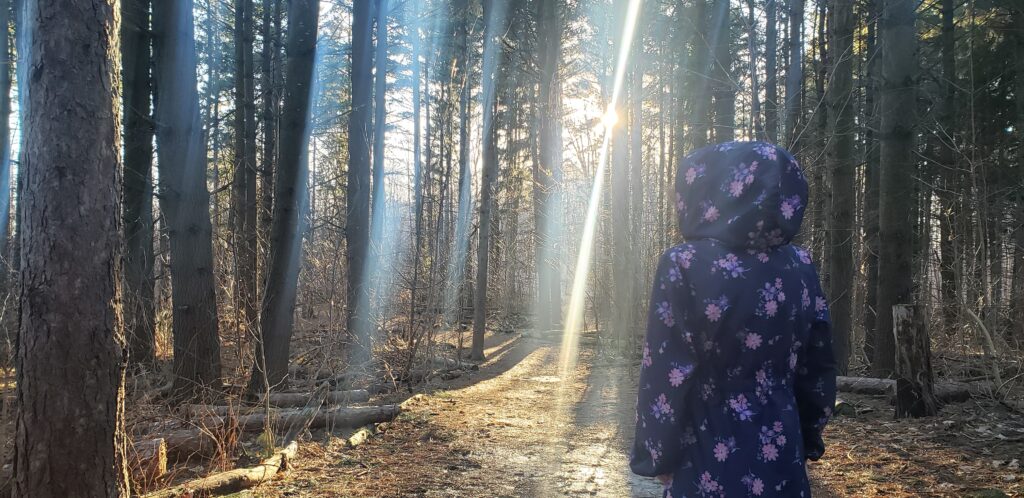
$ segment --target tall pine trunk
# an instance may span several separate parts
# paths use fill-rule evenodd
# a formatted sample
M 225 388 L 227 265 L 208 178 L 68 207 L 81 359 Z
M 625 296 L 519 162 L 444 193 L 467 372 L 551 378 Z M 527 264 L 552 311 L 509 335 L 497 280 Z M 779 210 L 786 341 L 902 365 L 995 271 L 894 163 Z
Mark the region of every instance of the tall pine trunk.
M 831 189 L 830 224 L 831 241 L 829 253 L 831 316 L 834 330 L 833 347 L 839 373 L 845 375 L 849 363 L 850 347 L 852 338 L 854 279 L 853 240 L 855 236 L 855 175 L 856 161 L 854 147 L 855 134 L 853 86 L 853 40 L 854 20 L 852 3 L 846 0 L 831 0 L 829 7 L 830 50 L 833 56 L 833 72 L 827 95 L 830 138 L 827 143 L 826 157 L 831 178 Z
M 299 230 L 300 222 L 306 200 L 308 176 L 308 147 L 310 128 L 310 112 L 318 30 L 319 0 L 291 0 L 288 13 L 288 30 L 286 48 L 285 84 L 281 127 L 280 158 L 276 178 L 270 252 L 266 291 L 260 319 L 261 340 L 258 344 L 255 366 L 248 391 L 253 394 L 271 389 L 282 384 L 287 374 L 302 249 L 302 237 Z
M 881 124 L 879 223 L 879 275 L 885 275 L 885 281 L 879 280 L 877 311 L 879 331 L 872 366 L 874 375 L 885 377 L 893 373 L 895 365 L 895 345 L 892 333 L 892 306 L 898 304 L 908 304 L 913 298 L 912 252 L 915 205 L 914 184 L 916 160 L 914 135 L 916 126 L 917 44 L 915 25 L 915 2 L 904 0 L 884 0 L 881 25 L 882 79 L 880 112 Z
M 201 387 L 219 387 L 221 380 L 220 347 L 212 249 L 212 232 L 206 176 L 207 169 L 205 143 L 200 122 L 196 72 L 196 58 L 192 0 L 181 0 L 173 2 L 153 2 L 154 70 L 156 86 L 155 105 L 156 137 L 159 172 L 159 198 L 169 237 L 172 292 L 172 323 L 174 339 L 174 392 L 180 396 L 196 394 Z
M 350 353 L 354 361 L 363 361 L 368 353 L 364 348 L 370 334 L 366 282 L 366 268 L 370 238 L 370 191 L 371 169 L 370 160 L 372 93 L 372 23 L 372 0 L 354 0 L 352 17 L 351 96 L 352 108 L 349 117 L 349 153 L 346 194 L 346 232 L 348 281 L 347 298 L 347 328 L 356 343 Z
M 787 70 L 785 86 L 785 134 L 784 141 L 795 154 L 798 148 L 798 132 L 797 127 L 799 123 L 801 98 L 801 91 L 803 84 L 803 44 L 804 0 L 788 0 L 789 32 L 788 46 L 789 50 L 789 66 Z
M 263 40 L 261 59 L 262 83 L 261 111 L 263 131 L 263 143 L 261 164 L 258 168 L 260 183 L 259 223 L 257 233 L 258 241 L 265 253 L 264 261 L 269 262 L 269 233 L 272 220 L 273 192 L 274 188 L 273 179 L 278 157 L 277 147 L 279 128 L 278 117 L 280 110 L 281 90 L 279 84 L 280 75 L 281 19 L 282 0 L 263 0 L 262 34 Z
M 765 5 L 766 18 L 765 63 L 766 76 L 765 81 L 765 129 L 766 139 L 770 142 L 775 143 L 779 140 L 778 131 L 779 118 L 778 113 L 778 66 L 777 62 L 778 40 L 777 0 L 766 0 Z
M 877 304 L 878 278 L 878 209 L 880 149 L 875 131 L 879 129 L 878 94 L 879 82 L 878 71 L 881 55 L 878 49 L 877 36 L 877 27 L 879 23 L 881 0 L 869 0 L 865 17 L 867 25 L 866 52 L 867 56 L 866 71 L 865 109 L 867 126 L 865 133 L 865 187 L 863 212 L 864 236 L 865 293 L 864 302 L 864 354 L 869 364 L 873 360 L 878 331 L 876 326 L 878 313 Z
M 235 147 L 233 244 L 235 251 L 235 279 L 236 305 L 240 312 L 240 331 L 247 335 L 255 333 L 257 314 L 257 206 L 256 136 L 253 50 L 254 46 L 253 15 L 253 0 L 235 0 Z
M 560 118 L 561 104 L 561 85 L 558 75 L 561 58 L 562 36 L 562 5 L 560 0 L 543 0 L 538 3 L 538 32 L 541 51 L 540 77 L 537 100 L 539 161 L 534 170 L 534 193 L 536 228 L 536 264 L 538 292 L 537 305 L 541 328 L 545 330 L 557 329 L 561 323 L 561 272 L 556 250 L 558 232 L 555 225 L 559 212 L 558 192 L 562 165 L 562 147 Z
M 17 358 L 17 397 L 13 497 L 129 497 L 125 456 L 124 411 L 123 326 L 118 308 L 120 253 L 118 203 L 119 157 L 117 3 L 113 0 L 39 0 L 32 3 L 26 27 L 32 39 L 26 64 L 31 67 L 32 89 L 29 95 L 25 134 L 23 205 L 20 330 Z
M 152 83 L 150 77 L 151 68 L 149 10 L 151 0 L 123 0 L 121 6 L 121 48 L 123 91 L 124 166 L 122 208 L 125 237 L 125 321 L 130 363 L 149 367 L 154 362 L 155 348 L 154 327 L 155 323 L 153 221 L 152 159 L 153 153 L 152 143 L 154 130 L 151 120 L 151 101 Z
M 714 0 L 712 10 L 710 43 L 713 56 L 712 68 L 710 72 L 712 80 L 712 94 L 714 101 L 714 141 L 719 142 L 733 141 L 735 134 L 735 103 L 737 90 L 732 78 L 732 56 L 730 45 L 732 40 L 731 31 L 731 9 L 729 0 Z

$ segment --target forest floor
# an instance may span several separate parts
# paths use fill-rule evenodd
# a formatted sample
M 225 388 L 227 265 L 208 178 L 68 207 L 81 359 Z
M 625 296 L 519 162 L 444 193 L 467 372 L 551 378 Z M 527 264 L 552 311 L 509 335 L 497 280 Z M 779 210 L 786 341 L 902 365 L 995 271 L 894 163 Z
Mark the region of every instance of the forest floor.
M 628 471 L 628 451 L 633 429 L 637 366 L 628 361 L 604 359 L 596 354 L 593 346 L 584 346 L 575 377 L 564 384 L 557 373 L 559 343 L 529 336 L 499 334 L 489 338 L 488 361 L 471 375 L 427 387 L 426 395 L 391 395 L 387 402 L 407 398 L 405 412 L 366 444 L 349 450 L 341 437 L 304 444 L 289 476 L 259 488 L 253 496 L 268 497 L 416 496 L 439 497 L 464 496 L 613 496 L 661 497 L 661 487 L 654 480 L 635 476 Z M 1024 421 L 995 403 L 975 402 L 946 406 L 938 417 L 906 421 L 893 421 L 891 406 L 882 398 L 850 395 L 843 398 L 857 409 L 857 415 L 837 417 L 825 436 L 830 447 L 824 460 L 810 465 L 816 496 L 974 496 L 979 497 L 1024 496 L 1024 480 L 1018 459 L 1024 458 Z

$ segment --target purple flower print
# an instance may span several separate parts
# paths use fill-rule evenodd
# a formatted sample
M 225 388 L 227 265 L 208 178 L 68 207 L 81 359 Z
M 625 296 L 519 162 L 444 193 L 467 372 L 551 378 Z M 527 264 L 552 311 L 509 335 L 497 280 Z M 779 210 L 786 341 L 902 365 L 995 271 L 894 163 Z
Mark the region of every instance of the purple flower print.
M 737 451 L 735 437 L 731 437 L 727 439 L 718 438 L 715 446 L 713 452 L 715 459 L 719 462 L 724 462 L 732 452 Z
M 656 420 L 663 422 L 674 419 L 673 415 L 674 411 L 668 401 L 667 396 L 663 393 L 659 395 L 659 396 L 651 406 L 652 414 Z
M 676 205 L 675 203 L 677 213 L 681 214 L 685 214 L 686 210 L 686 206 L 685 201 L 677 191 L 676 198 Z
M 761 445 L 761 450 L 758 459 L 765 462 L 773 462 L 780 456 L 780 448 L 785 446 L 787 440 L 783 433 L 784 428 L 781 421 L 776 421 L 771 428 L 762 426 L 759 438 Z
M 770 161 L 777 161 L 777 148 L 771 144 L 763 143 L 759 143 L 753 146 L 753 150 L 758 154 L 764 159 Z
M 673 368 L 669 371 L 669 382 L 672 387 L 679 387 L 692 373 L 694 369 L 694 365 L 686 365 L 680 366 L 677 364 L 673 364 Z
M 748 400 L 744 394 L 738 394 L 738 395 L 729 399 L 728 402 L 729 408 L 731 408 L 733 412 L 733 416 L 737 419 L 743 421 L 747 421 L 751 420 L 753 416 L 753 412 L 750 407 Z
M 822 296 L 817 296 L 815 300 L 815 311 L 819 314 L 819 318 L 827 310 L 828 306 L 826 299 Z
M 690 268 L 696 251 L 688 245 L 685 249 L 673 251 L 670 256 L 673 262 L 679 267 L 686 269 Z
M 743 266 L 736 255 L 732 253 L 728 253 L 727 255 L 714 261 L 712 267 L 712 273 L 716 273 L 720 270 L 722 275 L 726 278 L 733 278 L 742 277 L 744 272 L 749 270 Z
M 773 444 L 766 444 L 762 446 L 762 458 L 766 461 L 775 461 L 778 456 L 778 448 Z
M 744 192 L 747 187 L 753 184 L 758 166 L 758 162 L 754 161 L 749 164 L 742 163 L 732 169 L 732 176 L 726 180 L 726 184 L 721 188 L 724 192 L 728 193 L 731 198 L 739 198 Z
M 664 301 L 658 305 L 657 312 L 661 319 L 664 324 L 668 327 L 673 327 L 675 324 L 673 312 L 671 306 L 667 301 Z
M 801 300 L 802 309 L 806 309 L 810 307 L 811 303 L 810 295 L 809 290 L 805 285 L 802 291 Z
M 804 249 L 800 247 L 794 246 L 794 250 L 797 255 L 802 263 L 806 265 L 813 264 L 809 253 Z
M 657 461 L 661 458 L 663 450 L 662 451 L 663 446 L 661 441 L 655 442 L 649 439 L 644 442 L 646 448 L 649 452 L 653 461 Z
M 704 176 L 707 167 L 703 164 L 697 164 L 687 169 L 684 179 L 687 185 L 691 185 L 698 179 Z
M 758 316 L 774 317 L 777 313 L 780 304 L 784 302 L 786 298 L 785 294 L 782 289 L 782 278 L 776 278 L 774 282 L 769 282 L 765 284 L 763 288 L 758 291 L 760 298 L 760 304 L 754 313 Z
M 763 252 L 758 252 L 756 256 L 759 262 L 764 263 L 768 263 L 770 259 L 768 254 L 767 253 L 762 251 Z
M 714 222 L 719 219 L 720 214 L 719 210 L 712 203 L 708 202 L 702 202 L 703 213 L 702 220 L 710 223 Z
M 643 354 L 642 365 L 645 367 L 650 367 L 652 364 L 652 360 L 649 343 L 645 342 L 643 349 Z
M 756 350 L 761 346 L 762 342 L 762 338 L 760 334 L 753 332 L 748 332 L 745 337 L 744 342 L 744 347 L 749 350 Z

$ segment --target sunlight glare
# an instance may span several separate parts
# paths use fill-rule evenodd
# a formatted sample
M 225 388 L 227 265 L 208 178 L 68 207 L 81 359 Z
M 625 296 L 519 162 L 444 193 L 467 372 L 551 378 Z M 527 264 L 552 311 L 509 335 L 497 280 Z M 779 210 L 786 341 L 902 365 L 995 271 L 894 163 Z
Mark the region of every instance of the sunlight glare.
M 587 276 L 591 263 L 604 178 L 608 162 L 611 130 L 618 118 L 616 111 L 623 87 L 624 79 L 642 0 L 630 0 L 620 45 L 614 79 L 612 95 L 602 120 L 605 124 L 602 146 L 589 201 L 575 270 L 560 351 L 560 375 L 564 380 L 574 372 L 578 353 L 579 336 L 581 332 L 585 307 Z

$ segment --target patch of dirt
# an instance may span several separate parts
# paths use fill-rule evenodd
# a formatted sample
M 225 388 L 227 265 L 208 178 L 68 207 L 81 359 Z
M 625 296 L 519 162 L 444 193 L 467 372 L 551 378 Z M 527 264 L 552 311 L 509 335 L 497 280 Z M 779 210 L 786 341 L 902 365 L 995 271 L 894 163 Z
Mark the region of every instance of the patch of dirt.
M 600 359 L 584 346 L 575 376 L 565 383 L 558 375 L 558 344 L 549 340 L 510 335 L 491 336 L 488 360 L 477 372 L 427 387 L 433 392 L 407 400 L 407 411 L 364 445 L 349 450 L 341 437 L 304 444 L 289 476 L 259 488 L 254 495 L 270 497 L 415 496 L 433 497 L 476 496 L 621 496 L 661 497 L 661 487 L 654 480 L 633 476 L 628 469 L 628 449 L 633 431 L 637 365 L 626 362 Z M 810 465 L 816 496 L 898 497 L 935 496 L 1024 496 L 1024 480 L 1017 459 L 1024 455 L 1024 425 L 999 405 L 972 403 L 946 406 L 938 417 L 905 421 L 892 421 L 892 408 L 881 398 L 843 396 L 859 410 L 857 415 L 836 418 L 825 437 L 830 446 L 824 460 Z M 976 494 L 985 490 L 1001 490 L 1002 494 Z

